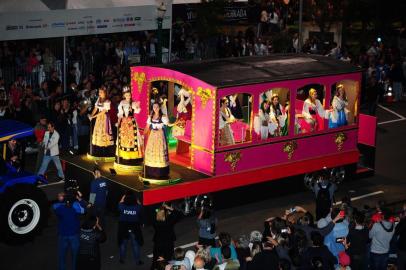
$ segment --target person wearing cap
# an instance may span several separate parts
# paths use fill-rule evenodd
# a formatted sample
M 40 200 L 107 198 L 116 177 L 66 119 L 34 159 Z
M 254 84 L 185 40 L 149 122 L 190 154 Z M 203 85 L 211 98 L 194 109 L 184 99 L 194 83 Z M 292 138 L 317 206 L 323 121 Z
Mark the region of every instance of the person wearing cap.
M 390 244 L 392 238 L 395 232 L 395 225 L 389 221 L 391 215 L 388 209 L 381 209 L 382 211 L 383 220 L 379 222 L 374 224 L 369 232 L 369 237 L 371 240 L 370 256 L 371 262 L 371 270 L 377 270 L 386 269 L 388 264 Z
M 344 251 L 340 252 L 338 258 L 339 256 L 338 262 L 339 260 L 339 264 L 336 268 L 336 270 L 351 270 L 350 263 L 350 257 L 345 253 L 347 252 Z

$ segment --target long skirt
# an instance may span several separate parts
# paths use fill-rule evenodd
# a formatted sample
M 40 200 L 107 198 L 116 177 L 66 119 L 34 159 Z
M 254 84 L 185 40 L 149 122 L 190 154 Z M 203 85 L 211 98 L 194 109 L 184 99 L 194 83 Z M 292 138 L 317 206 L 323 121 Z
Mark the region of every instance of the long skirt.
M 142 143 L 140 138 L 136 121 L 134 117 L 130 116 L 128 117 L 122 118 L 118 132 L 117 144 L 116 153 L 116 163 L 129 166 L 134 165 L 139 165 L 142 161 L 143 156 L 142 153 Z
M 97 116 L 94 126 L 92 136 L 92 145 L 90 153 L 92 156 L 99 157 L 114 157 L 114 144 L 112 132 L 111 125 L 109 117 L 106 113 L 104 113 Z
M 220 145 L 223 146 L 227 145 L 231 145 L 235 144 L 235 142 L 230 125 L 228 124 L 226 124 L 220 131 Z
M 144 162 L 145 166 L 145 176 L 148 178 L 159 179 L 163 179 L 168 178 L 169 174 L 169 160 L 168 147 L 165 135 L 164 130 L 160 129 L 161 130 L 151 130 L 148 139 L 145 152 L 145 158 Z
M 347 125 L 348 124 L 345 112 L 344 110 L 340 110 L 339 112 L 338 110 L 338 116 L 336 122 L 333 122 L 331 116 L 329 119 L 329 128 L 335 128 Z

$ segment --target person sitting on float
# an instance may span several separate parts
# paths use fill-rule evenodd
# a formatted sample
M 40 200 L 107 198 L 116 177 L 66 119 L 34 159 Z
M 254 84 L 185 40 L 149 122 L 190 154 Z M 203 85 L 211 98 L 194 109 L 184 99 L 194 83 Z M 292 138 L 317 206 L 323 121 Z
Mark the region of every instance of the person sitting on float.
M 279 101 L 279 96 L 275 94 L 276 95 L 273 95 L 271 99 L 270 110 L 270 121 L 271 119 L 270 132 L 275 136 L 283 136 L 287 135 L 288 130 L 287 129 L 287 114 L 285 110 Z
M 229 100 L 225 97 L 223 97 L 220 101 L 220 117 L 219 121 L 220 137 L 220 146 L 236 144 L 235 143 L 235 142 L 232 129 L 231 128 L 231 123 L 235 122 L 236 120 L 231 112 L 231 111 L 228 106 Z
M 310 127 L 306 129 L 307 128 L 302 127 L 303 132 L 311 132 L 320 131 L 321 129 L 317 118 L 317 114 L 318 114 L 320 118 L 325 119 L 323 118 L 327 118 L 327 113 L 324 109 L 323 106 L 318 98 L 317 90 L 313 88 L 310 88 L 308 98 L 304 101 L 303 105 L 302 114 L 306 122 Z
M 348 106 L 348 103 L 344 86 L 342 84 L 338 84 L 340 85 L 337 85 L 337 90 L 332 102 L 332 110 L 329 119 L 329 128 L 335 128 L 347 125 L 348 123 L 348 115 L 349 111 L 346 107 Z

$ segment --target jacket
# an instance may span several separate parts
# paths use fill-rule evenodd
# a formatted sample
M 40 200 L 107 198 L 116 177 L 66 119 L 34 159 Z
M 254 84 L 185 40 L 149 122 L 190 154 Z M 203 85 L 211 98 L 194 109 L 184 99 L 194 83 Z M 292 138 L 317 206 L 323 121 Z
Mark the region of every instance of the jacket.
M 43 143 L 44 147 L 44 153 L 45 155 L 48 149 L 50 150 L 50 156 L 55 156 L 59 155 L 59 148 L 58 144 L 59 140 L 60 137 L 58 132 L 55 129 L 51 137 L 50 136 L 50 132 L 48 131 L 45 132 Z

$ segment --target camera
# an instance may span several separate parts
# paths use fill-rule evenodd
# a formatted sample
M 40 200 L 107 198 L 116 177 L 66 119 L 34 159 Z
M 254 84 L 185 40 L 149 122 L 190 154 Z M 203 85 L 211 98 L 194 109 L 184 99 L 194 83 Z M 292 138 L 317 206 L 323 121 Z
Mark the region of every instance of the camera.
M 72 201 L 76 200 L 76 196 L 78 195 L 79 189 L 79 185 L 77 181 L 78 180 L 72 179 L 65 181 L 64 192 L 65 190 L 65 200 L 68 201 Z

